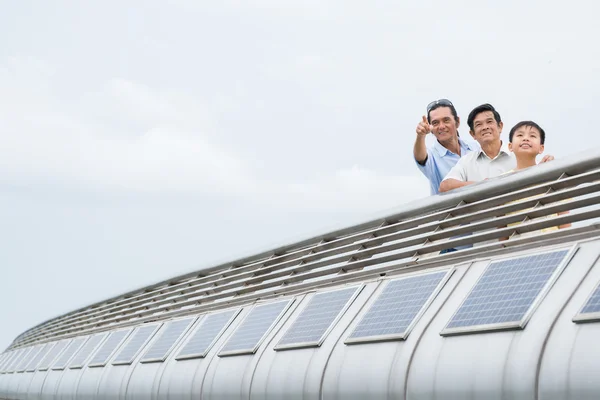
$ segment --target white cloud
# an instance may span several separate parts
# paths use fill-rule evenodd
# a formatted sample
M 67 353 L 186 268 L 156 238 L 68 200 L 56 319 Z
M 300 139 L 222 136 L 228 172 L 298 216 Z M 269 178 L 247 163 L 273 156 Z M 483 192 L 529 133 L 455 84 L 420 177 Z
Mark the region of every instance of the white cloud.
M 243 159 L 230 148 L 209 140 L 217 134 L 210 118 L 210 106 L 203 105 L 196 99 L 183 93 L 159 91 L 142 84 L 122 79 L 109 80 L 97 90 L 82 90 L 81 103 L 72 105 L 59 101 L 51 85 L 39 71 L 52 71 L 42 61 L 11 59 L 11 67 L 5 67 L 0 78 L 0 85 L 6 98 L 19 98 L 14 102 L 5 101 L 3 106 L 11 112 L 2 113 L 0 122 L 7 128 L 0 133 L 3 145 L 0 149 L 1 176 L 5 181 L 56 182 L 108 191 L 115 189 L 159 193 L 170 192 L 205 193 L 241 196 L 247 200 L 281 208 L 317 210 L 364 211 L 388 207 L 417 197 L 428 191 L 423 181 L 410 177 L 380 174 L 363 166 L 354 166 L 336 171 L 324 171 L 322 176 L 298 182 L 278 181 L 259 176 L 252 168 L 253 160 Z

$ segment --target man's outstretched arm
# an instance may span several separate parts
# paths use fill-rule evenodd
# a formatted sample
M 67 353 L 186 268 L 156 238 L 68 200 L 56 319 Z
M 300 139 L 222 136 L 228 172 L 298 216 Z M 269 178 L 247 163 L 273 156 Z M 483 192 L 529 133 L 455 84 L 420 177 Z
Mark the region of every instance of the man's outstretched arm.
M 474 181 L 463 181 L 456 179 L 451 178 L 447 178 L 441 182 L 439 189 L 439 192 L 446 192 L 451 190 L 454 189 L 465 186 L 475 183 Z
M 431 131 L 431 127 L 428 122 L 424 115 L 421 122 L 417 125 L 416 132 L 417 136 L 414 144 L 413 153 L 415 159 L 420 165 L 424 165 L 427 160 L 428 155 L 426 145 L 426 135 Z

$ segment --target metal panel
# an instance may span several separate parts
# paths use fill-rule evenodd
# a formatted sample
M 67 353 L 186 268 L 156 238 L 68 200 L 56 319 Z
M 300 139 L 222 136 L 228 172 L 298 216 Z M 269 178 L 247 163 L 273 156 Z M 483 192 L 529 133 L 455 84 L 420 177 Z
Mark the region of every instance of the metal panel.
M 132 331 L 131 329 L 118 330 L 120 331 L 111 332 L 110 335 L 94 356 L 93 356 L 88 365 L 90 367 L 102 367 L 106 365 Z
M 491 262 L 482 276 L 441 333 L 443 335 L 507 329 L 523 328 L 535 307 L 541 300 L 567 264 L 569 251 L 565 249 Z
M 128 342 L 114 359 L 112 363 L 114 365 L 126 365 L 131 364 L 136 357 L 153 336 L 161 324 L 153 324 L 149 325 L 138 327 L 132 335 Z
M 176 359 L 179 360 L 205 357 L 208 352 L 242 309 L 229 310 L 204 316 L 197 325 L 195 330 L 177 356 Z
M 226 344 L 219 354 L 219 356 L 223 356 L 243 354 L 251 354 L 255 352 L 262 342 L 263 339 L 282 316 L 291 304 L 292 300 L 286 300 L 259 305 L 255 306 L 249 314 L 244 320 Z
M 453 270 L 444 270 L 404 277 L 387 282 L 382 291 L 345 342 L 352 343 L 398 339 L 406 339 L 411 329 L 430 304 L 446 282 Z
M 307 305 L 286 332 L 275 347 L 275 350 L 320 346 L 328 333 L 346 310 L 358 294 L 362 287 L 354 287 L 343 288 L 314 294 Z

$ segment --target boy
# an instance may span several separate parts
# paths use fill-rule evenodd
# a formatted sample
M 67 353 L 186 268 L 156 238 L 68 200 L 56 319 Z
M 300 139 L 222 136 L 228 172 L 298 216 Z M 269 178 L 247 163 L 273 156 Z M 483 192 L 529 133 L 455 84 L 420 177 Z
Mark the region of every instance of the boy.
M 544 152 L 545 132 L 537 123 L 530 121 L 521 121 L 512 128 L 509 134 L 509 139 L 508 150 L 514 153 L 516 160 L 516 167 L 507 173 L 523 170 L 533 166 L 537 165 L 536 157 Z M 541 233 L 549 232 L 564 228 L 569 228 L 571 223 L 542 229 L 536 232 L 530 232 L 519 235 L 516 234 L 511 237 L 517 237 L 532 236 Z M 552 214 L 533 219 L 536 221 L 556 217 L 559 215 L 568 214 L 568 211 Z M 508 224 L 508 226 L 517 226 L 523 222 Z M 531 198 L 521 199 L 526 200 Z

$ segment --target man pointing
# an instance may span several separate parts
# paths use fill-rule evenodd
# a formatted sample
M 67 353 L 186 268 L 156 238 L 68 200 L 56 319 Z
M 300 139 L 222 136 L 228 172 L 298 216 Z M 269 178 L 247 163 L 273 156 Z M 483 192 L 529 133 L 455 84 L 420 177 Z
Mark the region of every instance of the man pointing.
M 479 145 L 465 142 L 459 137 L 458 130 L 460 122 L 456 109 L 448 99 L 439 99 L 427 105 L 427 116 L 423 116 L 416 129 L 416 138 L 413 150 L 414 158 L 419 169 L 429 179 L 431 194 L 437 194 L 440 184 L 449 172 L 456 164 L 460 158 L 470 152 L 479 150 Z M 431 132 L 437 140 L 429 149 L 426 145 L 426 135 Z

